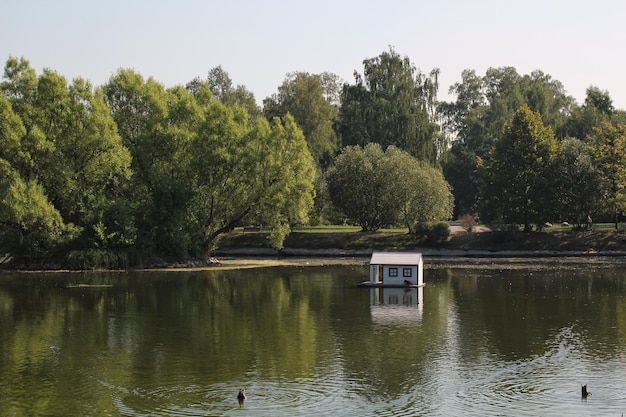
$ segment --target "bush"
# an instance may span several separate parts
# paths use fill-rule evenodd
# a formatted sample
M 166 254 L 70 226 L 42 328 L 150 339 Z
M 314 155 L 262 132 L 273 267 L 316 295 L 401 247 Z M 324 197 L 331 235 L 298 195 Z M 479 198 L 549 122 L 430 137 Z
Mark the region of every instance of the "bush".
M 122 269 L 128 267 L 128 257 L 124 254 L 102 249 L 89 249 L 85 250 L 77 250 L 69 252 L 66 257 L 66 264 L 71 269 L 79 269 L 83 270 L 90 269 Z
M 471 233 L 473 230 L 474 226 L 476 226 L 476 222 L 473 216 L 469 214 L 467 214 L 458 220 L 460 224 L 466 232 Z
M 421 222 L 416 224 L 415 230 L 415 234 L 420 237 L 424 237 L 428 239 L 429 242 L 433 244 L 438 245 L 447 241 L 450 235 L 450 228 L 448 222 Z
M 447 241 L 450 236 L 450 228 L 448 222 L 435 222 L 432 228 L 431 233 L 428 237 L 430 241 L 436 244 L 440 244 Z

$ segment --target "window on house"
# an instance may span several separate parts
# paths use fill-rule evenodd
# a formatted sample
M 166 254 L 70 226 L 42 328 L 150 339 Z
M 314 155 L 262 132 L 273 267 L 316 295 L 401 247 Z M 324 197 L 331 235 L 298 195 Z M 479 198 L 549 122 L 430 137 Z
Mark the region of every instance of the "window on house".
M 389 276 L 392 277 L 398 277 L 398 268 L 389 268 Z
M 408 277 L 412 277 L 412 268 L 403 268 L 403 277 L 407 278 Z

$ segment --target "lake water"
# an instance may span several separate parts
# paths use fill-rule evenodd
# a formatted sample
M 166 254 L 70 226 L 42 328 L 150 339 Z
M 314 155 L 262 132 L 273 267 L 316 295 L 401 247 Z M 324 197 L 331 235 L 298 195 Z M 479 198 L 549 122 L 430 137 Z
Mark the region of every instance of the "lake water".
M 608 260 L 529 260 L 517 262 L 501 261 L 426 262 L 424 292 L 359 289 L 354 285 L 368 277 L 367 265 L 308 267 L 284 267 L 234 271 L 100 273 L 0 274 L 0 414 L 4 416 L 321 416 L 373 415 L 378 416 L 619 416 L 626 411 L 626 264 Z M 247 391 L 247 400 L 241 405 L 235 396 L 241 387 Z M 587 384 L 593 395 L 581 399 L 581 384 Z

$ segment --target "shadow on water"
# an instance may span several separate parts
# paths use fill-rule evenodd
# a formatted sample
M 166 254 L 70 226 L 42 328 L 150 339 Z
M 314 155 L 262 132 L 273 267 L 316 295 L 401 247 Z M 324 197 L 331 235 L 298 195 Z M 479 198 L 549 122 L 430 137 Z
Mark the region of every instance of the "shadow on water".
M 228 271 L 36 274 L 0 274 L 0 408 L 10 415 L 122 415 L 126 416 L 251 415 L 424 415 L 435 416 L 478 415 L 619 415 L 626 410 L 626 284 L 626 270 L 621 265 L 584 268 L 570 265 L 519 266 L 470 263 L 451 267 L 431 266 L 425 271 L 426 287 L 421 290 L 355 288 L 368 274 L 367 266 L 286 267 Z M 581 400 L 581 384 L 587 384 L 594 395 Z M 240 402 L 236 396 L 243 387 L 247 398 Z

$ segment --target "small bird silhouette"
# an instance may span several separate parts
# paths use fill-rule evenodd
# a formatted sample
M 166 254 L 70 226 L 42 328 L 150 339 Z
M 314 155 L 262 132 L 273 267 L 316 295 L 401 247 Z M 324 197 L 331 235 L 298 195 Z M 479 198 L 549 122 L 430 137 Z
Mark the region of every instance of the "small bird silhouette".
M 588 395 L 591 395 L 591 393 L 587 388 L 587 384 L 585 384 L 581 386 L 581 392 L 582 398 L 587 398 Z
M 247 397 L 246 396 L 245 389 L 240 389 L 238 394 L 237 397 L 238 400 L 241 405 L 244 401 L 245 401 Z

